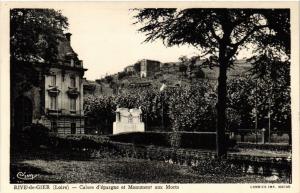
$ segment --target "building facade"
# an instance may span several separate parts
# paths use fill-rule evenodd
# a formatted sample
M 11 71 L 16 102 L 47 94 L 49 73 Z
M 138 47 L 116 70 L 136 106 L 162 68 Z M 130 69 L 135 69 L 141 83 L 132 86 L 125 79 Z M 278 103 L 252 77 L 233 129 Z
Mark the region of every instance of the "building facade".
M 41 62 L 34 64 L 37 73 L 36 73 L 38 85 L 32 85 L 29 90 L 23 91 L 17 87 L 12 89 L 12 103 L 11 107 L 12 113 L 12 128 L 21 130 L 28 125 L 35 123 L 41 124 L 47 127 L 50 131 L 62 134 L 83 134 L 84 132 L 83 90 L 83 76 L 86 69 L 83 68 L 83 64 L 74 51 L 71 46 L 71 34 L 67 33 L 59 42 L 58 47 L 57 63 L 48 65 Z
M 130 73 L 134 73 L 135 71 L 134 66 L 132 65 L 130 66 L 128 66 L 124 68 L 124 72 Z
M 140 61 L 140 77 L 143 78 L 151 76 L 156 72 L 157 72 L 161 69 L 160 68 L 161 63 L 159 61 L 144 59 Z

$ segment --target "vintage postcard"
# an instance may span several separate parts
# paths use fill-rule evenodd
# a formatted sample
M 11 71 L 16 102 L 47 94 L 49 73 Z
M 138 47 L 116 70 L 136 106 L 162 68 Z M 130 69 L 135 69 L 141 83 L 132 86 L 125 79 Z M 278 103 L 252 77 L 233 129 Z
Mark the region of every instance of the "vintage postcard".
M 107 191 L 176 192 L 276 192 L 299 193 L 299 6 L 298 2 L 122 2 L 0 2 L 1 34 L 1 56 L 1 166 L 0 193 L 21 192 L 92 192 Z

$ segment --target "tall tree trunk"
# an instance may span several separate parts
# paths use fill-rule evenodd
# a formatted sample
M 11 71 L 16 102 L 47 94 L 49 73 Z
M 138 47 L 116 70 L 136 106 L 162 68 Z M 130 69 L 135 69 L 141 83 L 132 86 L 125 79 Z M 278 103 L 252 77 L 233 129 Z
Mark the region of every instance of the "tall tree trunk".
M 227 87 L 227 73 L 228 61 L 225 56 L 225 51 L 226 47 L 224 44 L 220 44 L 219 61 L 219 65 L 220 65 L 219 69 L 218 86 L 218 91 L 217 89 L 218 94 L 217 109 L 217 118 L 216 139 L 216 146 L 217 156 L 220 157 L 226 155 L 226 145 L 225 136 L 226 116 L 226 111 L 225 113 L 226 107 Z

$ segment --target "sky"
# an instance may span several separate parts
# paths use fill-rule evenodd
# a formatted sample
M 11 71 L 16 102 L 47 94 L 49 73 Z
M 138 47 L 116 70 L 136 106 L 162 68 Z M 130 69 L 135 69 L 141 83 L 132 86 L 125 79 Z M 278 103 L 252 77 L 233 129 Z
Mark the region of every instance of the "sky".
M 61 8 L 62 14 L 68 18 L 69 24 L 68 32 L 72 33 L 71 44 L 75 52 L 77 52 L 79 59 L 83 60 L 83 66 L 89 70 L 85 73 L 85 77 L 90 80 L 94 80 L 102 77 L 108 74 L 116 73 L 121 71 L 127 66 L 132 65 L 137 61 L 141 59 L 149 59 L 158 60 L 162 62 L 173 62 L 178 61 L 178 58 L 183 55 L 190 56 L 201 54 L 200 51 L 193 47 L 189 46 L 179 46 L 168 47 L 164 46 L 161 40 L 150 43 L 143 43 L 146 37 L 145 34 L 137 32 L 138 26 L 132 24 L 134 21 L 133 17 L 133 12 L 124 7 L 101 7 L 85 7 L 81 8 L 67 7 Z

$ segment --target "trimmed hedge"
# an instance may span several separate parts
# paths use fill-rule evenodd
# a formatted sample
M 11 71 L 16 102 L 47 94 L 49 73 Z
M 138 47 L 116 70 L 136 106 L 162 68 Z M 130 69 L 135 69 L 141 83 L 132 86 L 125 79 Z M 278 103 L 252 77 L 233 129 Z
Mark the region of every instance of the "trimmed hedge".
M 87 148 L 98 149 L 98 147 L 109 144 L 109 138 L 103 136 L 89 135 L 61 135 L 53 134 L 49 136 L 50 145 L 56 147 L 74 148 Z
M 117 158 L 121 157 L 163 161 L 167 163 L 191 166 L 195 173 L 203 175 L 225 175 L 240 176 L 244 172 L 257 173 L 262 168 L 263 175 L 271 175 L 273 170 L 281 175 L 285 175 L 288 179 L 291 169 L 291 161 L 285 158 L 271 157 L 265 157 L 245 155 L 228 154 L 226 159 L 218 159 L 214 151 L 202 151 L 197 149 L 179 148 L 162 147 L 150 145 L 146 146 L 141 144 L 137 145 L 133 143 L 128 143 L 112 141 L 107 137 L 88 135 L 70 135 L 64 136 L 58 135 L 54 135 L 50 137 L 56 150 L 66 152 L 66 157 L 75 155 L 82 159 L 101 158 Z M 123 135 L 114 135 L 119 137 Z
M 166 147 L 170 146 L 169 137 L 167 134 L 167 133 L 162 132 L 158 133 L 154 132 L 144 132 L 146 133 L 140 132 L 135 132 L 133 133 L 125 133 L 113 135 L 109 136 L 110 140 L 119 142 L 130 143 L 138 145 L 147 145 L 166 146 Z
M 132 133 L 126 133 L 108 136 L 113 141 L 131 143 L 138 145 L 151 145 L 167 147 L 185 148 L 200 149 L 207 149 L 212 150 L 216 148 L 216 134 L 212 132 L 136 132 Z M 226 144 L 229 148 L 235 146 L 235 140 L 230 140 L 228 134 L 226 137 L 227 144 Z
M 46 127 L 40 124 L 32 124 L 23 128 L 23 131 L 19 131 L 12 134 L 11 137 L 11 142 L 12 146 L 10 146 L 14 149 L 27 149 L 38 148 L 42 145 L 45 145 L 49 143 L 48 138 L 49 140 L 49 129 Z
M 106 147 L 111 148 L 114 144 L 118 143 L 122 144 L 126 144 L 138 147 L 139 146 L 143 147 L 150 146 L 173 148 L 196 149 L 215 150 L 216 144 L 215 145 L 216 138 L 215 133 L 204 133 L 182 132 L 175 132 L 177 133 L 169 132 L 135 132 L 133 133 L 126 133 L 108 136 L 86 135 L 68 135 L 64 136 L 50 135 L 49 140 L 51 146 L 63 148 L 80 149 L 84 148 L 89 149 L 101 149 L 102 147 Z M 227 144 L 228 148 L 234 147 L 236 143 L 234 140 L 229 140 L 227 135 Z

